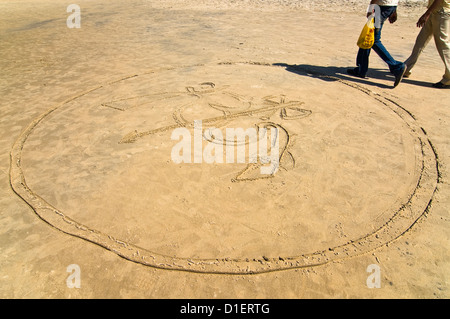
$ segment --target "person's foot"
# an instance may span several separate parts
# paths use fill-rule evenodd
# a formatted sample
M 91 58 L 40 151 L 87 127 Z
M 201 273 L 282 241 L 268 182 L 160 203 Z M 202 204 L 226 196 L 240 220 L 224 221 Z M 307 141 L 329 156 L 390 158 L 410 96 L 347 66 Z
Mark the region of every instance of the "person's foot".
M 361 78 L 365 78 L 365 76 L 359 74 L 356 70 L 357 69 L 349 69 L 348 68 L 347 73 L 350 75 Z
M 404 65 L 407 67 L 404 73 L 403 78 L 409 78 L 411 75 L 411 68 L 407 66 L 409 65 L 406 64 L 406 62 L 404 62 Z
M 443 89 L 446 88 L 450 88 L 450 85 L 443 84 L 442 82 L 438 82 L 432 85 L 435 88 Z
M 398 73 L 395 77 L 394 88 L 398 86 L 402 80 L 407 70 L 407 67 L 405 63 L 401 71 L 401 72 Z

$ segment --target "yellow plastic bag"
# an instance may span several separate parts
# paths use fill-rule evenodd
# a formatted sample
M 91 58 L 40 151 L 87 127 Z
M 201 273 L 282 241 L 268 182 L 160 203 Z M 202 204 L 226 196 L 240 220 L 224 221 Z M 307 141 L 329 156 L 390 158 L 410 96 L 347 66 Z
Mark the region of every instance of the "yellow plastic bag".
M 373 45 L 375 40 L 375 28 L 374 19 L 372 18 L 368 20 L 363 29 L 357 42 L 358 47 L 362 49 L 368 49 L 372 48 Z

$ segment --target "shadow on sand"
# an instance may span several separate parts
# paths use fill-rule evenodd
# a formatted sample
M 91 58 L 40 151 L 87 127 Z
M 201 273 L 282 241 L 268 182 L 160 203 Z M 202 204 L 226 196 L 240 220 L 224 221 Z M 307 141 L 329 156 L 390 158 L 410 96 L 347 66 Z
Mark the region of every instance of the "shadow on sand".
M 288 71 L 303 76 L 309 76 L 316 77 L 322 80 L 331 82 L 339 80 L 343 80 L 376 87 L 384 89 L 393 89 L 394 77 L 388 70 L 376 69 L 370 69 L 368 76 L 368 78 L 359 78 L 347 74 L 347 68 L 331 66 L 317 66 L 305 64 L 293 65 L 282 63 L 275 63 L 272 65 L 284 67 Z M 425 87 L 431 87 L 431 83 L 403 78 L 401 85 L 410 84 Z M 373 81 L 370 80 L 373 79 L 393 82 L 389 85 Z

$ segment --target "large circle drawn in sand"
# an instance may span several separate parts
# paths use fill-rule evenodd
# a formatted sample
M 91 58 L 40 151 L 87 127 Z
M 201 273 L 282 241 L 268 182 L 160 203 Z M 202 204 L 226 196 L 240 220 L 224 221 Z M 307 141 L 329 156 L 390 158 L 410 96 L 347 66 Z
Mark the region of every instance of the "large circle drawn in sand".
M 312 73 L 300 68 L 288 73 L 282 66 L 257 63 L 222 63 L 162 69 L 120 79 L 79 94 L 50 109 L 32 122 L 15 143 L 11 153 L 11 184 L 15 192 L 28 203 L 41 218 L 59 230 L 102 246 L 131 261 L 158 268 L 211 273 L 248 274 L 319 265 L 338 259 L 353 257 L 380 247 L 402 236 L 426 213 L 437 186 L 438 174 L 436 154 L 424 131 L 404 108 L 392 101 L 353 83 L 329 76 Z M 248 155 L 244 163 L 226 163 L 223 147 L 223 163 L 174 163 L 171 151 L 178 140 L 171 135 L 178 128 L 185 128 L 193 139 L 200 132 L 202 153 L 208 145 L 222 145 L 226 140 L 206 138 L 211 127 L 225 133 L 227 129 L 277 127 L 280 137 L 280 168 L 273 176 L 260 174 L 261 163 L 250 163 Z M 194 127 L 193 122 L 202 120 L 202 131 Z M 192 148 L 192 158 L 198 149 Z

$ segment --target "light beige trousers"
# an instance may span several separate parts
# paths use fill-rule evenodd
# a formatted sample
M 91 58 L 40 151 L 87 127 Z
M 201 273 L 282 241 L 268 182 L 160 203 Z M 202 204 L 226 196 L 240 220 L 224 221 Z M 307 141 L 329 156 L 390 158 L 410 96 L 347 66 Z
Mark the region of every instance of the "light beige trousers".
M 436 47 L 445 65 L 445 73 L 441 81 L 444 85 L 450 85 L 450 12 L 444 12 L 444 9 L 432 14 L 426 24 L 422 28 L 418 35 L 411 55 L 405 62 L 408 68 L 406 74 L 410 74 L 411 69 L 414 67 L 420 55 L 433 36 L 434 38 Z

